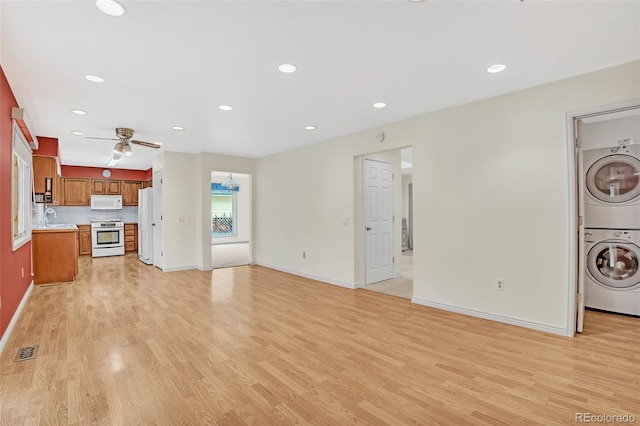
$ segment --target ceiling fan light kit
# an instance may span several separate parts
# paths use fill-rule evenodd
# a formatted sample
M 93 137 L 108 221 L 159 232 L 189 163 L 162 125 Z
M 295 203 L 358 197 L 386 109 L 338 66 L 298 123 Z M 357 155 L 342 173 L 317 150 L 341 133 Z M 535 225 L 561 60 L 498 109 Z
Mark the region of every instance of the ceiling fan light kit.
M 156 143 L 134 140 L 131 139 L 134 133 L 133 129 L 121 127 L 115 128 L 117 138 L 84 137 L 87 139 L 92 139 L 113 140 L 117 141 L 112 151 L 119 156 L 132 156 L 132 151 L 131 144 L 135 144 L 151 148 L 158 149 L 161 147 L 161 143 Z

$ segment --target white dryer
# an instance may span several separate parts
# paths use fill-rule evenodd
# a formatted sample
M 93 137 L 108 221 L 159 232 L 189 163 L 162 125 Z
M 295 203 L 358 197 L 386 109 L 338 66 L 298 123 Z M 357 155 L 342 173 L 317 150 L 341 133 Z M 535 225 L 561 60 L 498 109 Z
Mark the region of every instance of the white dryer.
M 640 315 L 640 231 L 627 230 L 585 229 L 586 250 L 585 293 L 585 306 L 608 311 L 633 315 Z
M 585 227 L 590 228 L 625 229 L 640 229 L 640 145 L 630 145 L 628 146 L 617 146 L 587 150 L 583 151 L 583 157 L 585 176 Z

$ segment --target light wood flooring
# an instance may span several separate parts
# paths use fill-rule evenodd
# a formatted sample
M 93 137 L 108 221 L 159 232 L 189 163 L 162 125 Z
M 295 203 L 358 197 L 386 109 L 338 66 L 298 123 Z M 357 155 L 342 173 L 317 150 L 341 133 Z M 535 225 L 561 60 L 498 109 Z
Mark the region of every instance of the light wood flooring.
M 350 424 L 529 425 L 574 424 L 575 412 L 640 415 L 640 319 L 587 311 L 584 335 L 571 339 L 414 305 L 407 300 L 362 290 L 349 290 L 254 266 L 220 269 L 213 272 L 189 271 L 164 273 L 129 256 L 81 260 L 79 280 L 68 284 L 35 288 L 16 329 L 0 359 L 0 424 L 197 425 L 280 425 L 291 424 L 346 425 Z M 12 362 L 19 347 L 39 344 L 37 359 L 16 363 Z
M 408 299 L 411 299 L 413 295 L 413 250 L 409 250 L 402 253 L 402 257 L 400 259 L 400 265 L 401 277 L 396 278 L 368 285 L 362 288 L 368 290 Z

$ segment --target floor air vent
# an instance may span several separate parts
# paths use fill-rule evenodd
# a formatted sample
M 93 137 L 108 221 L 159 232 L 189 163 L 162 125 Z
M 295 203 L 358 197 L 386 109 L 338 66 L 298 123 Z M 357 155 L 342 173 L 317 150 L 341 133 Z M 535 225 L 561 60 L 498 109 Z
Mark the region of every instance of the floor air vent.
M 19 350 L 14 362 L 18 362 L 28 360 L 35 358 L 36 353 L 38 348 L 37 344 L 36 346 L 30 346 L 24 347 L 20 349 Z

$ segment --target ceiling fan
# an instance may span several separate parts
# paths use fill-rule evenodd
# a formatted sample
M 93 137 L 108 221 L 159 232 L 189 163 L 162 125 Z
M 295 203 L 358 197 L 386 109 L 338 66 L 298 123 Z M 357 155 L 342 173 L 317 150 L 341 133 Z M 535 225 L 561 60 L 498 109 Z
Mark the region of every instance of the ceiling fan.
M 129 128 L 119 127 L 115 129 L 117 138 L 86 137 L 84 138 L 89 139 L 112 140 L 117 141 L 117 142 L 113 150 L 118 155 L 130 156 L 132 153 L 131 144 L 134 144 L 157 149 L 161 147 L 161 144 L 136 140 L 132 140 L 134 130 Z

